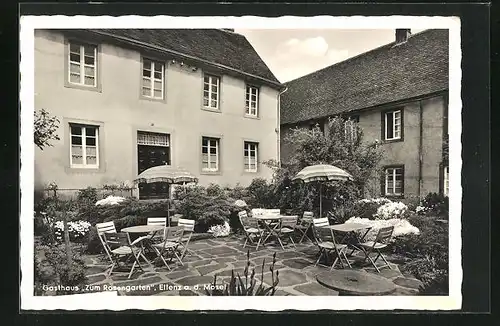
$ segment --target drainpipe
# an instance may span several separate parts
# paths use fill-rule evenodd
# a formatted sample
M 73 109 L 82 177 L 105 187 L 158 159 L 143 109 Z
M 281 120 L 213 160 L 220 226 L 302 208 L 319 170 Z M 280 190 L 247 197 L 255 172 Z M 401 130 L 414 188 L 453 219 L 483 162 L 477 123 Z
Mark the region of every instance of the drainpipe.
M 287 91 L 288 89 L 285 85 L 285 88 L 281 91 L 278 93 L 277 98 L 278 103 L 277 110 L 277 124 L 276 133 L 278 134 L 277 141 L 277 154 L 278 166 L 281 167 L 280 147 L 280 137 L 281 139 L 280 130 L 280 112 L 281 108 L 280 99 L 281 95 Z
M 422 178 L 423 178 L 422 174 L 423 164 L 423 111 L 422 102 L 420 99 L 419 104 L 419 146 L 418 151 L 419 155 L 419 159 L 418 184 L 418 196 L 420 200 L 421 198 Z

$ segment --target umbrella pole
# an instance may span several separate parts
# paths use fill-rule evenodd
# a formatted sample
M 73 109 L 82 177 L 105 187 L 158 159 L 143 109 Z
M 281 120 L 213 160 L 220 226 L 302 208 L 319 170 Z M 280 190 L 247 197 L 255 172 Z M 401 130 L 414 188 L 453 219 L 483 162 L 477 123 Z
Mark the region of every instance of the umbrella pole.
M 320 188 L 319 194 L 320 198 L 320 206 L 319 208 L 320 212 L 319 216 L 320 214 L 319 218 L 322 218 L 322 185 L 321 182 L 319 186 Z

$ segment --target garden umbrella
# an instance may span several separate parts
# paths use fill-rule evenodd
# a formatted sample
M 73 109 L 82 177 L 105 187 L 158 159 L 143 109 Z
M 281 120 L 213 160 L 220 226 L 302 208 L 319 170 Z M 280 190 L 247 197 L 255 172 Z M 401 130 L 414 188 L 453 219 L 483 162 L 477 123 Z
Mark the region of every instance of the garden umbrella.
M 158 165 L 145 170 L 137 176 L 137 178 L 133 181 L 137 184 L 142 183 L 150 183 L 161 182 L 171 184 L 183 184 L 195 182 L 198 182 L 198 178 L 193 175 L 187 171 L 179 167 L 176 168 L 169 165 Z M 167 219 L 170 224 L 170 207 L 167 211 Z
M 299 172 L 292 180 L 296 181 L 299 180 L 303 181 L 305 183 L 316 182 L 320 182 L 320 219 L 322 216 L 322 182 L 335 181 L 352 181 L 353 179 L 352 175 L 345 171 L 339 168 L 332 165 L 319 164 L 306 167 Z

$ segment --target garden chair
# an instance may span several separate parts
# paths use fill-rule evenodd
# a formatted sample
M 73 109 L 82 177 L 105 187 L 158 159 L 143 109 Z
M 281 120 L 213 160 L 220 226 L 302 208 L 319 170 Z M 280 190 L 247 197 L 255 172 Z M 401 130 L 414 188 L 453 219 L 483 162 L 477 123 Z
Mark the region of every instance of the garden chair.
M 368 258 L 374 267 L 380 274 L 380 269 L 378 268 L 388 267 L 392 269 L 386 259 L 382 254 L 380 250 L 386 248 L 389 242 L 392 237 L 394 229 L 394 226 L 386 227 L 380 228 L 378 233 L 374 241 L 369 241 L 359 244 L 359 246 L 363 251 L 365 255 L 364 263 Z M 386 264 L 384 265 L 377 267 L 375 263 L 380 256 Z M 373 252 L 377 252 L 377 257 L 373 260 L 369 255 Z
M 183 249 L 182 253 L 181 254 L 181 259 L 183 259 L 187 252 L 188 253 L 193 253 L 188 248 L 189 243 L 191 238 L 194 231 L 195 221 L 193 220 L 180 218 L 178 221 L 178 226 L 183 227 L 184 229 L 184 233 L 180 244 Z
M 112 274 L 115 267 L 123 266 L 130 261 L 132 257 L 134 260 L 131 269 L 127 277 L 130 278 L 136 266 L 136 265 L 143 271 L 144 271 L 140 263 L 138 258 L 142 256 L 142 258 L 146 260 L 142 253 L 142 248 L 136 246 L 140 241 L 140 239 L 131 242 L 130 238 L 128 233 L 118 233 L 105 232 L 103 235 L 104 242 L 110 254 L 112 264 L 110 268 L 108 273 L 108 277 Z M 120 259 L 125 259 L 122 265 Z
M 246 211 L 242 211 L 238 213 L 238 215 L 239 219 L 246 237 L 246 238 L 245 242 L 243 246 L 244 249 L 248 242 L 255 244 L 254 240 L 260 239 L 262 232 L 258 224 L 258 221 L 254 219 L 249 217 Z
M 313 212 L 307 211 L 305 211 L 302 218 L 300 218 L 296 226 L 296 229 L 299 230 L 300 234 L 302 235 L 298 243 L 302 243 L 302 242 L 306 237 L 310 242 L 311 240 L 307 235 L 307 233 L 311 227 L 313 222 L 314 216 Z
M 117 233 L 114 221 L 108 221 L 110 222 L 98 223 L 96 224 L 96 228 L 98 237 L 100 241 L 104 248 L 105 252 L 109 259 L 112 265 L 113 263 L 113 259 L 107 245 L 106 244 L 103 235 L 106 233 Z
M 165 217 L 148 217 L 147 221 L 147 225 L 157 225 L 162 226 L 165 228 L 162 233 L 157 232 L 153 232 L 149 235 L 149 239 L 155 242 L 161 242 L 161 241 L 165 236 L 166 229 L 167 225 L 167 218 Z
M 297 217 L 287 216 L 286 216 L 281 219 L 281 223 L 279 232 L 279 236 L 280 238 L 284 237 L 284 238 L 288 237 L 288 238 L 296 249 L 296 246 L 292 236 L 295 232 L 297 223 L 298 221 Z
M 170 259 L 170 263 L 174 256 L 178 260 L 181 265 L 183 265 L 182 258 L 177 254 L 179 245 L 180 247 L 181 240 L 183 236 L 184 230 L 184 226 L 178 226 L 176 227 L 172 227 L 168 228 L 162 243 L 157 244 L 153 244 L 153 248 L 154 248 L 158 256 L 163 262 L 168 269 L 171 270 L 170 266 L 167 263 L 164 257 L 165 253 Z
M 336 243 L 335 238 L 331 229 L 319 226 L 313 223 L 313 234 L 317 245 L 319 249 L 319 256 L 314 266 L 317 266 L 323 255 L 327 261 L 329 255 L 333 252 L 336 256 L 330 268 L 331 271 L 339 261 L 343 269 L 344 267 L 344 261 L 351 269 L 351 265 L 345 253 L 348 245 Z M 316 220 L 322 220 L 321 218 Z

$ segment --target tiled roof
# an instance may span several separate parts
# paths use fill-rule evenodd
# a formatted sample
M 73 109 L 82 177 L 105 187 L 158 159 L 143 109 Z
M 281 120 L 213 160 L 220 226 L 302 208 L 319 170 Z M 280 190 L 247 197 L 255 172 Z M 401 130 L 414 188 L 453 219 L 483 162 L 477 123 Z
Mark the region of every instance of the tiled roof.
M 91 31 L 109 34 L 123 38 L 140 42 L 157 47 L 170 50 L 206 61 L 218 64 L 250 74 L 267 80 L 280 86 L 280 83 L 245 37 L 239 34 L 219 29 L 101 29 L 95 30 Z
M 407 42 L 397 45 L 394 42 L 336 64 L 284 84 L 289 88 L 281 97 L 281 124 L 294 123 L 311 119 L 319 118 L 377 106 L 429 94 L 448 89 L 448 30 L 428 30 L 411 36 Z

